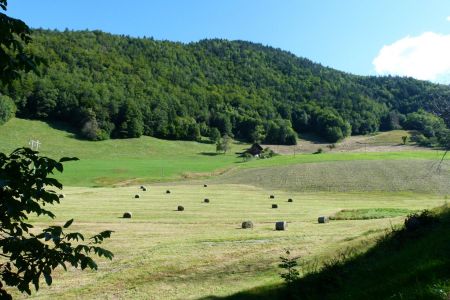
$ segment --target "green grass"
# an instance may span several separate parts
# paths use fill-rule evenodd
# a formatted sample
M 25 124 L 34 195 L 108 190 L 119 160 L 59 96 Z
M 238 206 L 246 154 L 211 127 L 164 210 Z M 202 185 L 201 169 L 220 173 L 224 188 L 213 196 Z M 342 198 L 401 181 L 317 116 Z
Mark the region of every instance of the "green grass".
M 42 142 L 40 153 L 53 158 L 59 158 L 65 156 L 77 156 L 81 161 L 66 163 L 64 174 L 58 177 L 64 184 L 75 186 L 101 186 L 134 182 L 166 181 L 195 176 L 207 176 L 231 167 L 237 162 L 242 161 L 233 153 L 244 150 L 248 145 L 233 144 L 230 152 L 224 155 L 215 155 L 215 145 L 183 141 L 169 141 L 148 137 L 133 139 L 110 140 L 97 142 L 79 140 L 69 131 L 58 130 L 43 122 L 18 119 L 12 119 L 0 128 L 0 152 L 9 152 L 18 147 L 27 146 L 30 139 L 37 139 Z
M 309 154 L 287 155 L 276 156 L 276 157 L 270 159 L 254 160 L 244 164 L 246 168 L 265 167 L 278 166 L 305 163 L 330 162 L 350 161 L 359 160 L 405 160 L 418 159 L 437 160 L 441 159 L 444 152 L 436 150 L 419 150 L 415 151 L 387 152 L 330 152 L 319 154 Z M 447 156 L 446 159 L 450 159 Z
M 383 132 L 379 134 L 373 136 L 367 139 L 366 143 L 368 144 L 379 145 L 394 145 L 403 144 L 402 138 L 403 136 L 407 136 L 408 138 L 412 135 L 412 131 L 398 130 L 394 130 L 387 132 Z
M 370 208 L 366 209 L 344 209 L 329 217 L 332 220 L 361 220 L 374 219 L 389 218 L 401 216 L 405 216 L 409 214 L 415 212 L 409 209 L 391 208 Z
M 176 141 L 167 141 L 149 137 L 93 142 L 76 139 L 69 129 L 60 124 L 48 124 L 43 122 L 18 119 L 12 119 L 0 128 L 0 152 L 9 152 L 20 146 L 28 146 L 29 139 L 39 139 L 42 143 L 41 154 L 55 158 L 66 156 L 77 156 L 81 161 L 66 163 L 64 174 L 57 176 L 65 185 L 78 186 L 102 186 L 123 185 L 135 183 L 179 180 L 185 178 L 209 177 L 231 169 L 251 169 L 298 165 L 302 164 L 356 161 L 398 161 L 402 160 L 415 161 L 423 161 L 438 162 L 443 152 L 429 150 L 393 152 L 374 152 L 362 153 L 348 152 L 340 153 L 334 152 L 317 155 L 309 154 L 283 155 L 263 160 L 254 160 L 244 163 L 234 152 L 239 152 L 249 146 L 244 144 L 234 144 L 230 152 L 225 155 L 215 155 L 215 145 L 194 142 Z
M 61 224 L 71 218 L 75 219 L 73 230 L 88 234 L 107 229 L 114 230 L 113 236 L 104 246 L 116 253 L 113 262 L 101 260 L 99 272 L 58 271 L 50 288 L 42 286 L 41 290 L 30 298 L 38 299 L 148 299 L 149 295 L 154 299 L 196 299 L 210 295 L 225 296 L 262 285 L 280 284 L 277 265 L 284 248 L 291 248 L 294 255 L 301 254 L 307 262 L 321 261 L 343 248 L 360 243 L 362 239 L 372 241 L 392 225 L 404 223 L 402 217 L 368 220 L 333 221 L 327 224 L 317 224 L 317 216 L 332 214 L 343 209 L 365 209 L 377 207 L 415 210 L 434 207 L 444 203 L 444 197 L 407 193 L 303 193 L 274 190 L 269 191 L 251 186 L 237 185 L 209 184 L 206 189 L 201 184 L 169 185 L 148 185 L 148 192 L 140 192 L 137 186 L 112 188 L 84 188 L 66 187 L 63 192 L 66 196 L 60 205 L 50 208 L 58 216 L 55 221 L 34 217 L 30 220 L 35 226 L 42 226 L 54 223 Z M 288 221 L 288 230 L 283 232 L 274 231 L 274 223 L 281 220 Z M 239 225 L 246 220 L 252 220 L 255 226 L 253 230 L 242 230 Z M 124 211 L 132 211 L 133 219 L 121 219 Z M 178 205 L 186 207 L 184 212 L 175 211 Z M 279 209 L 271 209 L 271 203 L 278 203 Z M 203 203 L 205 197 L 212 201 L 208 204 Z M 133 199 L 137 192 L 142 196 L 138 199 Z M 294 203 L 288 203 L 287 198 L 294 198 Z M 274 194 L 276 199 L 269 199 L 269 194 Z M 165 194 L 166 189 L 170 189 L 172 194 Z

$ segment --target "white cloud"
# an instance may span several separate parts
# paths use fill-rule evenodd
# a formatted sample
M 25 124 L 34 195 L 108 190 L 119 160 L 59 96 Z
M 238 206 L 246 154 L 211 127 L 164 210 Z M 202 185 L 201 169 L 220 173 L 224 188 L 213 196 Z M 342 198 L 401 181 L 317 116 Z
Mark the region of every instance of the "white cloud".
M 373 62 L 376 72 L 381 75 L 388 75 L 386 74 L 405 76 L 410 76 L 418 79 L 427 80 L 444 83 L 450 83 L 450 35 L 444 35 L 431 32 L 426 32 L 419 36 L 413 37 L 408 36 L 382 48 Z
M 450 22 L 450 17 L 450 16 L 449 16 L 445 19 Z

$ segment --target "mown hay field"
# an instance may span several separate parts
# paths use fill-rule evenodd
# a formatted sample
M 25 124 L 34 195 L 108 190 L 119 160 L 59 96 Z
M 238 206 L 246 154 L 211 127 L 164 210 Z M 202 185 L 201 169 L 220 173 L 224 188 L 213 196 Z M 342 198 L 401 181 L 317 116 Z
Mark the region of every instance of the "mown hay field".
M 304 261 L 314 265 L 348 247 L 368 247 L 381 234 L 391 227 L 402 223 L 404 216 L 383 219 L 335 221 L 325 224 L 317 224 L 317 216 L 331 215 L 343 209 L 382 208 L 398 208 L 412 211 L 442 205 L 446 200 L 442 196 L 419 194 L 407 192 L 377 192 L 365 193 L 291 192 L 279 190 L 269 190 L 247 185 L 209 184 L 206 188 L 201 184 L 180 185 L 147 185 L 147 192 L 142 192 L 137 186 L 114 188 L 82 188 L 68 187 L 64 189 L 65 197 L 60 205 L 53 208 L 57 216 L 55 221 L 33 218 L 33 223 L 38 226 L 55 222 L 61 224 L 67 219 L 75 218 L 73 229 L 88 233 L 109 229 L 115 231 L 111 239 L 104 246 L 116 254 L 113 261 L 101 261 L 99 271 L 58 271 L 50 288 L 44 287 L 30 298 L 37 299 L 197 299 L 210 295 L 223 296 L 258 286 L 280 283 L 277 266 L 280 257 L 288 247 L 296 255 L 302 255 Z M 288 221 L 287 231 L 274 231 L 275 221 Z M 241 222 L 251 220 L 254 224 L 254 229 L 241 229 Z M 131 219 L 122 218 L 123 213 L 129 211 L 133 214 Z M 184 206 L 184 212 L 177 211 L 178 204 Z M 270 208 L 273 203 L 278 204 L 278 209 Z M 204 198 L 210 199 L 210 203 L 203 203 Z M 133 197 L 139 193 L 139 200 Z M 292 204 L 286 201 L 292 197 Z M 172 193 L 166 194 L 168 188 Z M 270 199 L 272 193 L 276 198 Z

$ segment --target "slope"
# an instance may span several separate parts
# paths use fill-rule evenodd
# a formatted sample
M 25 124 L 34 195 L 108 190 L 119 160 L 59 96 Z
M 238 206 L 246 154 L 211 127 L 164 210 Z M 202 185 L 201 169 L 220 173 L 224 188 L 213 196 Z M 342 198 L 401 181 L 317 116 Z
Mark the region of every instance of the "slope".
M 450 253 L 450 208 L 446 206 L 434 211 L 435 215 L 434 219 L 437 223 L 422 226 L 415 230 L 409 230 L 403 229 L 394 231 L 380 239 L 378 243 L 366 252 L 343 260 L 344 255 L 329 260 L 321 270 L 307 275 L 296 282 L 290 288 L 283 286 L 275 286 L 257 289 L 221 299 L 382 299 L 437 299 L 446 300 L 450 295 L 450 259 L 448 253 Z M 210 297 L 204 299 L 220 299 L 217 297 Z
M 381 128 L 388 129 L 398 126 L 403 115 L 428 106 L 430 99 L 444 98 L 450 94 L 450 87 L 407 78 L 385 77 L 381 78 L 356 76 L 328 68 L 282 50 L 243 41 L 205 40 L 189 44 L 113 35 L 97 31 L 65 32 L 37 30 L 33 34 L 34 41 L 29 50 L 47 61 L 48 66 L 41 66 L 41 76 L 26 74 L 9 87 L 0 88 L 1 92 L 11 97 L 17 105 L 19 117 L 67 121 L 88 139 L 105 139 L 111 137 L 137 137 L 143 134 L 160 138 L 194 140 L 201 135 L 208 136 L 214 127 L 224 134 L 232 134 L 239 140 L 251 141 L 260 138 L 268 143 L 293 144 L 295 132 L 312 131 L 332 142 L 351 134 L 364 134 L 376 131 Z

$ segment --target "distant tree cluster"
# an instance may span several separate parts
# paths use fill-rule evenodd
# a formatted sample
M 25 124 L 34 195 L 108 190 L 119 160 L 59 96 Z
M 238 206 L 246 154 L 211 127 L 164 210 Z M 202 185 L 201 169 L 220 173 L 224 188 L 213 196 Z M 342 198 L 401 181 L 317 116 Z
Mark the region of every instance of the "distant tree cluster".
M 448 139 L 449 133 L 447 128 L 443 120 L 439 117 L 434 114 L 425 111 L 421 109 L 419 111 L 408 114 L 405 119 L 403 126 L 405 129 L 414 130 L 418 131 L 419 133 L 412 136 L 411 140 L 416 143 L 423 146 L 438 146 L 446 143 L 441 142 Z
M 35 30 L 32 36 L 33 40 L 23 50 L 47 62 L 39 67 L 40 77 L 33 73 L 25 73 L 0 87 L 0 92 L 13 100 L 19 117 L 47 120 L 63 120 L 73 125 L 85 139 L 100 140 L 111 138 L 131 138 L 146 135 L 169 139 L 198 140 L 204 135 L 215 141 L 225 135 L 244 141 L 295 145 L 298 133 L 312 132 L 333 143 L 351 134 L 363 134 L 402 127 L 407 115 L 416 112 L 421 108 L 426 109 L 431 96 L 450 97 L 450 88 L 408 78 L 386 77 L 360 77 L 333 70 L 281 50 L 243 41 L 208 40 L 187 44 L 111 35 L 97 31 L 65 32 Z M 0 101 L 0 122 L 7 120 L 15 109 L 3 95 Z

